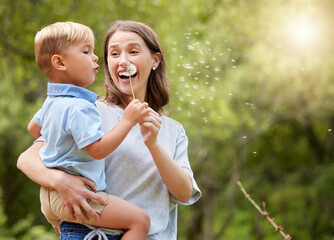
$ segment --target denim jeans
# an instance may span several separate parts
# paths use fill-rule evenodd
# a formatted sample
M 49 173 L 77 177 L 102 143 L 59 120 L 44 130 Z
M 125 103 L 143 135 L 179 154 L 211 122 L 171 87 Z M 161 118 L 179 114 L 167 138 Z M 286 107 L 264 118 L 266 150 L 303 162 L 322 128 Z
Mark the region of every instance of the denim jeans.
M 61 226 L 61 238 L 60 236 L 59 240 L 83 240 L 92 230 L 83 225 L 74 223 L 64 222 L 63 222 Z M 110 240 L 120 240 L 122 236 L 123 235 L 106 235 L 107 239 Z M 105 239 L 102 237 L 97 236 L 88 239 L 95 240 Z

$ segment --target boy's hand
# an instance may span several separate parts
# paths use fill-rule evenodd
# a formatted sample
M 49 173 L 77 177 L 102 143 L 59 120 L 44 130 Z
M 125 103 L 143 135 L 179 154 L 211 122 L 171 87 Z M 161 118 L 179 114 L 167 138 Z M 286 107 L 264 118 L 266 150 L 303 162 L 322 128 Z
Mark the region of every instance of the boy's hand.
M 150 108 L 149 110 L 148 105 L 146 102 L 142 103 L 137 99 L 133 99 L 125 109 L 123 118 L 128 121 L 133 125 L 134 125 L 141 121 L 143 117 L 149 114 L 150 112 Z

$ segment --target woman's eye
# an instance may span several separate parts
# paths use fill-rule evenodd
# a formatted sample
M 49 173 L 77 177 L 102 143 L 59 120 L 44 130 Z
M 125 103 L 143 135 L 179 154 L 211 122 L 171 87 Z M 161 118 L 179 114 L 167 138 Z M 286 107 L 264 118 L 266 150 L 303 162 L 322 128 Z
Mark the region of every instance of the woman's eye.
M 88 51 L 83 51 L 84 54 L 88 54 L 90 52 Z

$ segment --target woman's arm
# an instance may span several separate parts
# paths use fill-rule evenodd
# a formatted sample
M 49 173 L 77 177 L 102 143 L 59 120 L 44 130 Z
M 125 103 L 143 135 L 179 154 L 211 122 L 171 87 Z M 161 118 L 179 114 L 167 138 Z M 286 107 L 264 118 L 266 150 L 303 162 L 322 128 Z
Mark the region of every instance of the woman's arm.
M 94 199 L 102 204 L 106 204 L 101 197 L 85 187 L 88 186 L 96 192 L 96 187 L 93 182 L 83 177 L 71 175 L 59 170 L 45 167 L 39 156 L 39 151 L 44 144 L 43 142 L 36 142 L 18 157 L 17 167 L 33 181 L 45 187 L 54 188 L 60 195 L 63 199 L 67 209 L 69 217 L 74 220 L 74 212 L 78 217 L 82 217 L 84 220 L 88 220 L 86 216 L 82 213 L 81 208 L 82 208 L 89 214 L 99 220 L 99 216 L 89 205 L 85 199 Z
M 152 156 L 160 174 L 170 193 L 178 200 L 182 202 L 187 202 L 190 198 L 192 194 L 192 182 L 190 177 L 187 172 L 180 167 L 172 158 L 164 148 L 157 140 L 157 136 L 160 129 L 161 120 L 158 114 L 151 109 L 151 114 L 143 120 L 140 124 L 142 135 L 143 135 L 145 144 L 148 148 Z

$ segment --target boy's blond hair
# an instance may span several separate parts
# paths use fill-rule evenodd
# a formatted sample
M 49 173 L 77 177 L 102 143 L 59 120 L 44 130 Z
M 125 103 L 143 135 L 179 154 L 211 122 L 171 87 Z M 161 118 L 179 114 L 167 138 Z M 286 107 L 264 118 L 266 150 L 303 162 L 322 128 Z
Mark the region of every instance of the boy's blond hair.
M 64 52 L 72 43 L 79 41 L 87 41 L 94 40 L 94 35 L 92 30 L 88 27 L 82 24 L 77 23 L 73 22 L 57 22 L 42 28 L 35 36 L 35 58 L 38 65 L 45 75 L 48 76 L 50 72 L 51 68 L 51 59 L 54 54 L 60 54 Z

